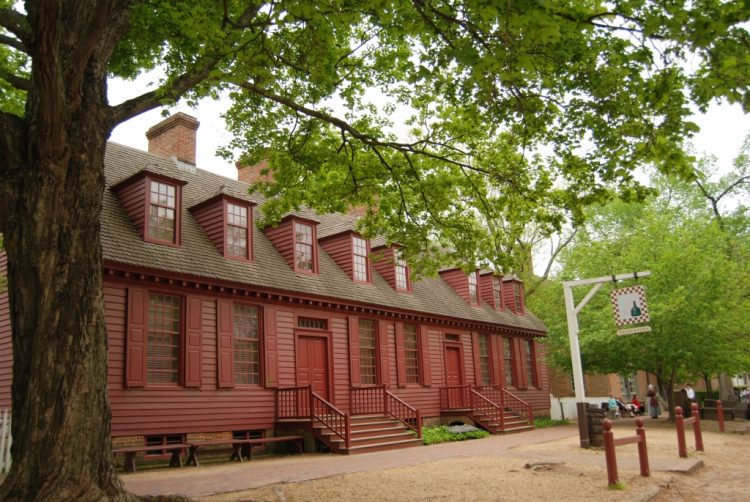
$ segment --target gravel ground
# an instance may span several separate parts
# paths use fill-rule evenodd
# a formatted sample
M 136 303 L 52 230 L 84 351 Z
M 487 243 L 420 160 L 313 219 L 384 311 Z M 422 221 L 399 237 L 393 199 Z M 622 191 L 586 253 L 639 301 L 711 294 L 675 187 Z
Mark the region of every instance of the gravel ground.
M 274 484 L 251 490 L 199 498 L 202 502 L 256 501 L 283 502 L 336 500 L 349 501 L 535 501 L 544 499 L 558 501 L 600 500 L 614 496 L 619 501 L 687 502 L 726 501 L 748 501 L 747 475 L 750 460 L 750 426 L 744 422 L 731 423 L 732 432 L 718 434 L 715 423 L 703 421 L 705 453 L 695 452 L 691 430 L 687 436 L 689 456 L 703 460 L 705 466 L 688 475 L 668 472 L 653 472 L 650 478 L 641 478 L 637 466 L 628 468 L 628 459 L 638 459 L 635 444 L 618 447 L 619 477 L 623 490 L 608 490 L 603 449 L 579 449 L 577 438 L 559 440 L 513 448 L 505 458 L 476 456 L 458 459 L 436 461 L 426 464 L 334 476 L 305 482 Z M 672 424 L 652 423 L 646 421 L 649 459 L 678 459 L 676 437 Z M 631 419 L 616 423 L 615 438 L 632 435 L 634 427 Z M 526 468 L 529 463 L 550 462 L 535 468 Z

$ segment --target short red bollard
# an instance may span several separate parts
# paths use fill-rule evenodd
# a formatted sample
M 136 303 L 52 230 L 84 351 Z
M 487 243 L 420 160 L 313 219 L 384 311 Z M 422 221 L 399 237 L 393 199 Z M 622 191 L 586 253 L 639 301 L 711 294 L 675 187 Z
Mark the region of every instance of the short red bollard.
M 687 458 L 687 447 L 685 437 L 685 424 L 692 424 L 695 438 L 696 451 L 704 451 L 700 426 L 700 418 L 697 404 L 693 403 L 691 406 L 692 410 L 692 417 L 688 419 L 684 419 L 682 407 L 677 406 L 675 409 L 675 425 L 677 434 L 678 446 L 678 452 L 680 457 Z
M 717 418 L 718 422 L 719 432 L 725 432 L 724 415 L 723 404 L 721 400 L 718 400 L 716 404 L 717 412 Z
M 636 435 L 633 436 L 615 439 L 611 430 L 612 426 L 612 422 L 608 419 L 603 420 L 605 454 L 608 479 L 608 486 L 619 484 L 615 447 L 632 443 L 637 443 L 639 455 L 640 473 L 642 477 L 650 477 L 650 471 L 647 452 L 646 437 L 643 419 L 639 417 L 636 421 Z

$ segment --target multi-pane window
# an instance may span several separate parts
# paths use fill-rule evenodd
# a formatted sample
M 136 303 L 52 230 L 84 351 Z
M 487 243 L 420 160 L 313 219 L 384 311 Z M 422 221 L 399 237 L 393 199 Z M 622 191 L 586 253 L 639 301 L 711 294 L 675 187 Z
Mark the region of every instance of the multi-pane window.
M 497 277 L 493 277 L 493 296 L 495 307 L 499 309 L 502 305 L 501 280 Z
M 171 242 L 175 242 L 176 194 L 176 190 L 175 186 L 156 181 L 151 181 L 150 192 L 149 221 L 149 229 L 148 234 L 150 238 Z
M 419 365 L 418 361 L 419 357 L 417 330 L 415 325 L 408 325 L 404 325 L 404 348 L 405 360 L 406 382 L 409 383 L 419 383 Z
M 178 384 L 179 367 L 181 302 L 180 296 L 151 293 L 149 297 L 148 328 L 147 343 L 147 358 L 146 365 L 148 384 Z
M 248 207 L 229 203 L 227 204 L 226 253 L 229 256 L 248 258 Z
M 505 382 L 506 386 L 514 386 L 513 372 L 514 374 L 514 364 L 512 352 L 511 341 L 509 338 L 503 338 L 504 368 L 505 378 Z
M 529 385 L 534 387 L 538 387 L 536 368 L 535 361 L 534 343 L 530 340 L 526 340 L 526 367 Z
M 367 241 L 361 237 L 353 236 L 353 272 L 355 280 L 366 282 L 369 280 L 367 263 L 368 256 Z
M 470 301 L 473 303 L 479 303 L 477 283 L 477 276 L 475 271 L 468 276 L 469 294 Z
M 491 383 L 490 361 L 489 350 L 489 335 L 484 334 L 480 334 L 478 339 L 479 351 L 479 359 L 481 374 L 481 385 L 490 385 Z
M 373 385 L 377 383 L 376 376 L 376 340 L 375 321 L 368 319 L 359 319 L 359 326 L 360 377 L 360 382 L 365 385 L 369 384 Z
M 395 278 L 396 288 L 402 290 L 408 290 L 408 273 L 406 261 L 403 258 L 400 251 L 396 250 L 395 271 Z
M 514 282 L 513 287 L 515 307 L 516 312 L 522 312 L 522 293 L 521 284 Z
M 314 270 L 313 263 L 313 230 L 311 225 L 296 222 L 294 223 L 295 235 L 295 257 L 296 269 L 311 272 Z
M 297 325 L 301 328 L 327 330 L 327 320 L 322 319 L 299 317 Z
M 249 306 L 236 303 L 233 306 L 233 337 L 234 371 L 235 382 L 239 384 L 259 384 L 260 378 L 260 360 L 258 320 L 258 307 Z

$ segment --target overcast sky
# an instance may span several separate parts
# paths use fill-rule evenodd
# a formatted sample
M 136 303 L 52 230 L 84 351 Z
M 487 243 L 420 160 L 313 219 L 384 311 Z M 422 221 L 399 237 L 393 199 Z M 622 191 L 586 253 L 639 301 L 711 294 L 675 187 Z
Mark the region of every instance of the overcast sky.
M 722 171 L 728 172 L 746 134 L 750 131 L 750 115 L 745 115 L 739 105 L 713 105 L 706 114 L 695 116 L 694 120 L 702 129 L 693 141 L 697 153 L 714 154 L 718 159 L 718 164 Z M 201 124 L 197 132 L 197 166 L 233 179 L 237 177 L 234 164 L 214 155 L 217 149 L 228 144 L 231 138 L 225 128 L 221 113 L 228 107 L 227 102 L 204 100 L 196 110 L 183 105 L 170 108 L 171 114 L 181 111 L 196 117 Z M 160 109 L 142 114 L 119 126 L 114 130 L 110 140 L 147 151 L 146 130 L 163 119 Z M 109 101 L 115 104 L 140 94 L 149 88 L 149 82 L 155 80 L 153 75 L 146 74 L 133 82 L 114 80 L 109 83 Z

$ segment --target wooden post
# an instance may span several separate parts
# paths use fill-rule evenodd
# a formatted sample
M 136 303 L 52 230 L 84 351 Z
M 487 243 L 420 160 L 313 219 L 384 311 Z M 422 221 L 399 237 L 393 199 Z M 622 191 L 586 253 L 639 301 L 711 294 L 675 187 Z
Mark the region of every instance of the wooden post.
M 638 447 L 640 468 L 642 477 L 650 477 L 650 471 L 647 451 L 646 436 L 643 419 L 639 417 L 636 420 L 636 434 L 639 436 Z
M 608 485 L 611 486 L 618 484 L 619 482 L 617 469 L 616 456 L 613 433 L 611 432 L 612 422 L 608 419 L 603 420 L 603 430 L 606 462 L 608 481 Z
M 687 448 L 685 439 L 683 409 L 679 406 L 675 406 L 675 424 L 677 435 L 679 457 L 687 458 Z
M 590 438 L 587 407 L 588 409 L 588 403 L 583 402 L 576 403 L 578 419 L 580 446 L 582 448 L 590 448 Z
M 350 416 L 349 414 L 345 414 L 345 436 L 346 434 L 345 443 L 348 451 L 351 447 L 351 421 Z
M 388 392 L 385 386 L 385 385 L 382 386 L 383 392 L 383 412 L 386 416 L 389 412 L 388 401 Z
M 700 425 L 700 418 L 697 403 L 692 403 L 691 408 L 692 408 L 693 426 L 694 433 L 695 437 L 696 450 L 700 451 L 704 451 L 702 436 Z
M 721 400 L 718 400 L 716 405 L 717 411 L 717 417 L 719 429 L 720 432 L 725 432 L 724 415 L 723 404 Z
M 417 437 L 422 440 L 422 424 L 421 413 L 417 408 L 416 413 L 416 417 Z

